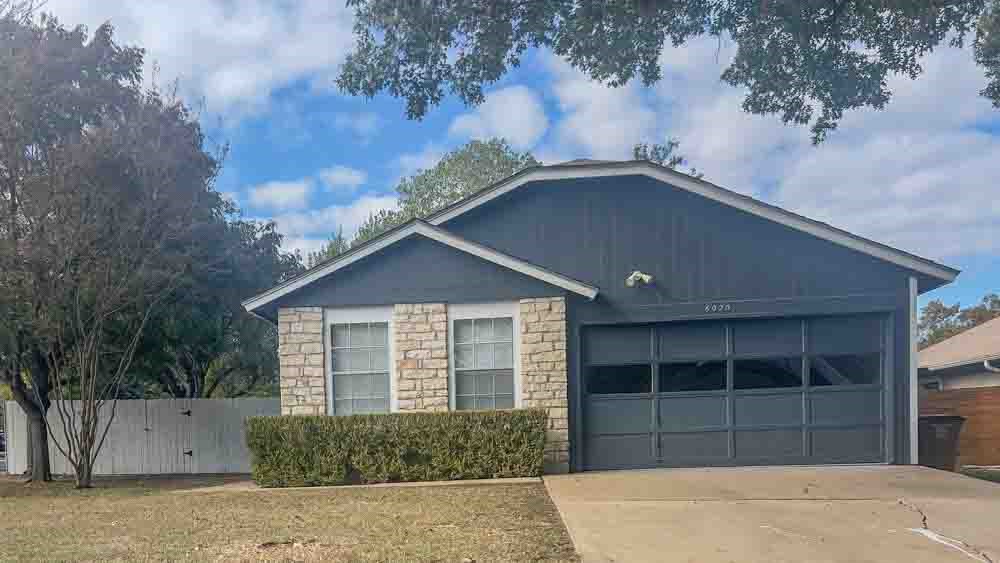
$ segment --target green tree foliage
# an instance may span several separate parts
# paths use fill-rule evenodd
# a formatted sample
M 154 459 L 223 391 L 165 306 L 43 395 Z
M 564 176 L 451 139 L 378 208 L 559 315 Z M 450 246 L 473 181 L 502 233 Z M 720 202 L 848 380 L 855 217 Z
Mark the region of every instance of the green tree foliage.
M 426 216 L 454 202 L 515 173 L 525 168 L 542 164 L 528 152 L 517 152 L 503 139 L 494 138 L 484 141 L 474 140 L 447 154 L 433 167 L 401 180 L 396 189 L 399 196 L 399 208 L 395 210 L 382 210 L 373 214 L 363 223 L 351 244 L 355 246 L 409 220 Z
M 331 235 L 326 243 L 317 251 L 308 253 L 306 263 L 308 268 L 312 268 L 345 252 L 350 248 L 350 242 L 344 234 L 342 226 L 335 233 Z
M 675 169 L 688 163 L 687 158 L 677 152 L 679 145 L 679 141 L 670 137 L 665 144 L 656 144 L 638 143 L 633 148 L 633 160 L 645 160 L 671 169 Z M 688 174 L 700 179 L 704 176 L 696 168 L 691 167 Z
M 971 328 L 975 327 L 1000 316 L 1000 296 L 991 293 L 983 297 L 979 304 L 971 307 L 963 308 L 957 303 L 947 307 L 939 300 L 934 300 L 928 303 L 921 312 L 918 327 L 920 335 L 920 347 L 924 348 L 940 342 Z
M 886 0 L 871 2 L 843 0 L 678 0 L 664 3 L 650 0 L 608 0 L 603 2 L 494 0 L 450 2 L 379 0 L 348 0 L 355 11 L 356 47 L 348 56 L 336 83 L 347 93 L 371 97 L 383 91 L 405 100 L 408 117 L 420 119 L 450 91 L 469 106 L 483 102 L 485 88 L 519 65 L 529 48 L 547 48 L 595 80 L 618 87 L 638 77 L 647 86 L 662 79 L 660 56 L 665 49 L 705 36 L 734 41 L 737 55 L 720 79 L 747 91 L 741 108 L 753 114 L 777 114 L 785 123 L 810 124 L 814 142 L 821 142 L 847 111 L 858 108 L 883 108 L 892 97 L 886 79 L 897 74 L 915 78 L 921 74 L 920 58 L 947 40 L 957 44 L 979 23 L 976 57 L 988 69 L 990 84 L 983 93 L 1000 102 L 1000 61 L 996 55 L 997 3 L 984 0 Z

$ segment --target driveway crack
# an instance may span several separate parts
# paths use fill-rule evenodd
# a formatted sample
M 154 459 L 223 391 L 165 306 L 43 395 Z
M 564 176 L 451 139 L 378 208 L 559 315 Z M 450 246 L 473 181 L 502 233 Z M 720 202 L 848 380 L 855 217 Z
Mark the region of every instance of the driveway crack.
M 957 550 L 974 560 L 984 563 L 994 563 L 993 559 L 986 553 L 980 549 L 961 540 L 943 535 L 929 527 L 927 514 L 918 506 L 909 502 L 904 498 L 898 500 L 899 504 L 919 514 L 921 518 L 921 528 L 909 528 L 910 531 L 921 534 L 931 540 Z

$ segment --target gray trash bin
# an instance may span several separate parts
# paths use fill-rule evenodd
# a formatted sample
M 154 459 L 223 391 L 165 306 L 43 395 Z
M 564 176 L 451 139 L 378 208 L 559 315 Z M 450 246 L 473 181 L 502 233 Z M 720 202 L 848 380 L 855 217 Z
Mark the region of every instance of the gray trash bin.
M 950 471 L 958 471 L 959 447 L 959 437 L 965 418 L 960 416 L 946 415 L 929 415 L 920 416 L 918 426 L 919 463 L 925 466 Z

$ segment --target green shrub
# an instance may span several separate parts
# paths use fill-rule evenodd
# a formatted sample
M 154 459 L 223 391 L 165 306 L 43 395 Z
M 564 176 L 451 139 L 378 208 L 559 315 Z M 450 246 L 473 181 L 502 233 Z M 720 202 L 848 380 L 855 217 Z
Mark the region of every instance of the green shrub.
M 247 420 L 247 443 L 252 456 L 252 475 L 257 484 L 264 487 L 310 486 L 368 483 L 470 479 L 537 476 L 542 474 L 547 413 L 544 409 L 520 409 L 516 410 L 431 413 L 398 413 L 381 415 L 252 417 Z

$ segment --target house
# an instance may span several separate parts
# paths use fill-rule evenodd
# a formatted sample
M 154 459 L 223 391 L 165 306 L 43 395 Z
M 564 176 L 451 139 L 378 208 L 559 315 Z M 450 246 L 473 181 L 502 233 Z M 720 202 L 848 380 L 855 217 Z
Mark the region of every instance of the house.
M 278 323 L 283 413 L 342 414 L 396 411 L 545 407 L 550 414 L 546 456 L 548 471 L 684 466 L 863 463 L 916 463 L 916 296 L 954 280 L 959 271 L 648 162 L 582 161 L 527 168 L 426 218 L 408 223 L 243 303 L 247 310 Z
M 1000 386 L 1000 317 L 967 330 L 923 350 L 919 352 L 919 381 L 924 388 L 930 390 L 942 390 L 964 388 Z

